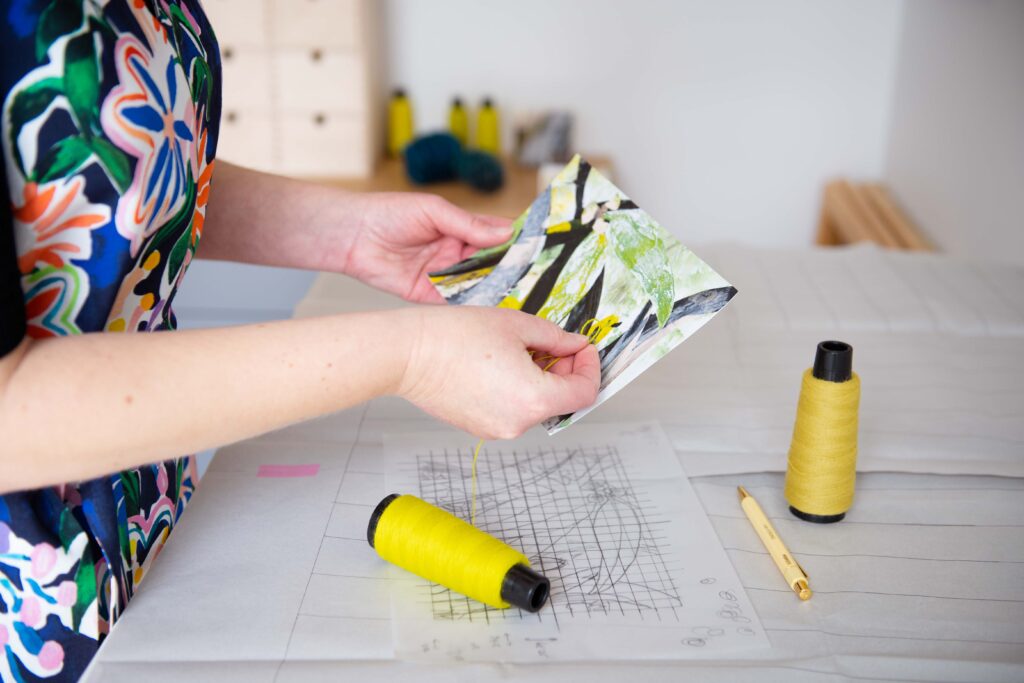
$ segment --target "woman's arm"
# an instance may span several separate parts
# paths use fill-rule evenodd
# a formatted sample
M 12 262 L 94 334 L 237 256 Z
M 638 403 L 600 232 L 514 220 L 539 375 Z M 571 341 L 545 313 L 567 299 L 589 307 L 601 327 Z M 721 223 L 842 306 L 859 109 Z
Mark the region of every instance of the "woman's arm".
M 433 288 L 425 274 L 458 263 L 479 248 L 494 246 L 507 240 L 511 233 L 509 219 L 470 214 L 437 196 L 419 193 L 358 193 L 249 170 L 218 161 L 207 211 L 203 236 L 196 256 L 204 258 L 344 273 L 411 301 L 441 303 L 441 297 Z
M 217 160 L 202 236 L 197 256 L 206 259 L 239 261 L 253 264 L 323 270 L 325 263 L 344 259 L 360 197 L 358 193 L 251 170 Z M 324 244 L 324 233 L 333 233 L 335 238 L 330 244 Z
M 0 361 L 0 493 L 83 479 L 218 446 L 357 404 L 383 394 L 399 394 L 435 415 L 484 438 L 510 438 L 548 416 L 570 412 L 594 402 L 600 375 L 598 355 L 583 336 L 567 334 L 549 322 L 520 312 L 468 307 L 423 307 L 383 312 L 360 313 L 221 329 L 143 334 L 94 334 L 26 341 Z M 527 348 L 567 358 L 546 374 L 531 362 Z

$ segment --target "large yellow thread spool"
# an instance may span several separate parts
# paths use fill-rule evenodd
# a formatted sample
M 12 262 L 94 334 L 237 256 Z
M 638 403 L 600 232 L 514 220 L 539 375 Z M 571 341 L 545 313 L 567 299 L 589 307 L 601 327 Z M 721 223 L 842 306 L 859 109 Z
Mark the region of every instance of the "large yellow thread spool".
M 547 600 L 550 588 L 549 580 L 530 568 L 529 559 L 522 553 L 449 513 L 414 496 L 393 494 L 383 499 L 371 515 L 367 535 L 368 541 L 382 558 L 428 580 L 496 608 L 518 607 L 531 612 L 537 612 Z
M 784 492 L 792 513 L 803 520 L 819 523 L 839 522 L 852 505 L 855 487 L 860 379 L 852 370 L 852 347 L 844 342 L 826 341 L 818 345 L 814 366 L 804 373 L 790 450 Z

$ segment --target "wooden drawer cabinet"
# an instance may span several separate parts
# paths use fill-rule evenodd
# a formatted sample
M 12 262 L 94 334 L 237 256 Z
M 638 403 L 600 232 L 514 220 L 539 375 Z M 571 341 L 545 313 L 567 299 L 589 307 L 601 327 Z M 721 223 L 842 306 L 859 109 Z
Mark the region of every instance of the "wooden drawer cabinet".
M 273 41 L 276 46 L 301 48 L 313 45 L 329 48 L 356 50 L 360 48 L 360 26 L 364 23 L 359 14 L 361 9 L 357 0 L 270 0 L 270 15 L 273 28 Z
M 220 159 L 264 170 L 306 177 L 357 178 L 370 176 L 378 153 L 375 121 L 382 116 L 372 77 L 374 72 L 376 41 L 369 36 L 376 23 L 374 0 L 206 0 L 204 5 L 220 41 L 224 77 L 222 131 L 218 151 Z
M 360 118 L 337 113 L 315 112 L 311 113 L 287 113 L 282 116 L 281 140 L 281 172 L 291 175 L 361 177 L 369 175 L 372 170 L 367 167 L 367 138 Z
M 210 20 L 223 52 L 225 46 L 253 46 L 263 48 L 267 46 L 268 21 L 266 3 L 262 0 L 205 0 L 202 5 Z
M 267 172 L 280 172 L 279 166 L 275 161 L 275 118 L 267 111 L 225 108 L 222 113 L 221 125 L 218 142 L 217 157 L 244 166 Z
M 319 48 L 286 48 L 274 52 L 274 74 L 278 84 L 279 106 L 284 111 L 312 111 L 327 110 L 335 112 L 356 113 L 365 112 L 368 104 L 366 100 L 367 75 L 363 57 L 356 52 Z
M 221 46 L 223 73 L 223 101 L 225 108 L 259 110 L 269 114 L 273 107 L 273 79 L 271 55 L 267 50 L 249 46 Z

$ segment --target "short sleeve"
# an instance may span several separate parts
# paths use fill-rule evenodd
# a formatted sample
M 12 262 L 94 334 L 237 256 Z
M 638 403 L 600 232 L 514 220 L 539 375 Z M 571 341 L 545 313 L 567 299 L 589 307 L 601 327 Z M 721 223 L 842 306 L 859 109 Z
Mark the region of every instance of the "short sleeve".
M 20 274 L 17 261 L 12 213 L 8 197 L 5 165 L 0 158 L 0 357 L 5 356 L 20 344 L 26 333 L 26 321 L 24 297 L 20 282 Z

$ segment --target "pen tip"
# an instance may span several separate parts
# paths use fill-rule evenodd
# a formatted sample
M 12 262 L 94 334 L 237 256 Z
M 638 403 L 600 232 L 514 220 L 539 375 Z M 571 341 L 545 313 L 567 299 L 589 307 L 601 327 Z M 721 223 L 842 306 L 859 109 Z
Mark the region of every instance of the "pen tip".
M 749 495 L 745 488 L 742 486 L 738 486 L 737 489 L 740 499 L 742 499 L 748 497 Z

